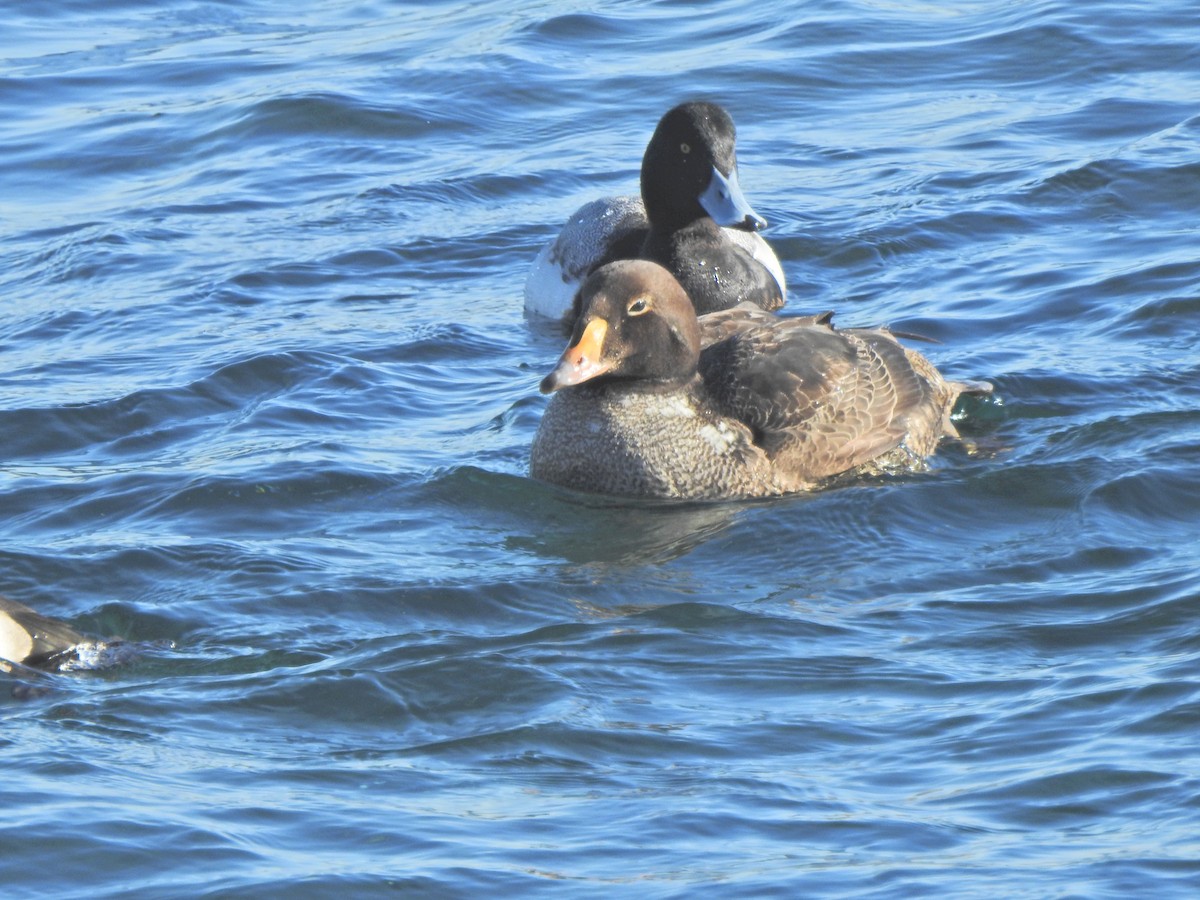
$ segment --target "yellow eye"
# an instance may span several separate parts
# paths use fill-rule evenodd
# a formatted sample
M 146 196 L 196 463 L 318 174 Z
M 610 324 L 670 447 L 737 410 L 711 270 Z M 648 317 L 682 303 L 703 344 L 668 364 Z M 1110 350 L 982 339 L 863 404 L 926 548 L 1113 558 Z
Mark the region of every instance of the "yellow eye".
M 683 154 L 690 154 L 691 150 L 690 144 L 685 142 L 680 144 L 680 149 Z
M 630 302 L 627 308 L 628 314 L 632 316 L 638 316 L 643 314 L 649 310 L 650 306 L 649 298 L 643 295 L 635 298 Z

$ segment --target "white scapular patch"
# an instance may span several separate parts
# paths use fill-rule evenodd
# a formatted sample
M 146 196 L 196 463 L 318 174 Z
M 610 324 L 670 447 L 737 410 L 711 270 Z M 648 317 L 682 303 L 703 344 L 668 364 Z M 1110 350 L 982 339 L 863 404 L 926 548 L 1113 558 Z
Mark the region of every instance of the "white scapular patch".
M 713 448 L 717 453 L 727 453 L 737 439 L 735 435 L 723 422 L 715 425 L 708 424 L 701 427 L 699 433 Z

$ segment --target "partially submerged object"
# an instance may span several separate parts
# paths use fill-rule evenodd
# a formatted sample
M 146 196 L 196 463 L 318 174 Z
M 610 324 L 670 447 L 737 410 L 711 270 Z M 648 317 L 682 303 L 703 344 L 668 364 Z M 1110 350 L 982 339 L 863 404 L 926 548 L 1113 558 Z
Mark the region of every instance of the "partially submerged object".
M 793 318 L 777 317 L 749 304 L 700 317 L 672 273 L 650 261 L 615 262 L 596 271 L 580 290 L 581 312 L 569 346 L 540 388 L 552 394 L 531 449 L 532 476 L 581 491 L 635 497 L 700 500 L 764 497 L 818 489 L 834 477 L 919 470 L 943 437 L 959 437 L 949 415 L 961 392 L 990 392 L 990 385 L 945 380 L 924 356 L 903 346 L 887 329 L 837 329 L 827 315 Z

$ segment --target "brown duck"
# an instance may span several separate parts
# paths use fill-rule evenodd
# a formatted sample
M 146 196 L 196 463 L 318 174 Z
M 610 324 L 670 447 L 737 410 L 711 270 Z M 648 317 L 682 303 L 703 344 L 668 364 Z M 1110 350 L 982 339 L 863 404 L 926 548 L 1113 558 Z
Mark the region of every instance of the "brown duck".
M 43 615 L 17 602 L 0 595 L 0 672 L 13 672 L 13 664 L 46 671 L 63 671 L 73 669 L 98 669 L 123 662 L 135 656 L 136 646 L 116 638 L 103 641 L 82 634 L 63 621 Z
M 85 637 L 64 622 L 40 614 L 21 604 L 0 595 L 0 660 L 34 667 L 52 669 L 57 668 L 64 659 L 72 654 L 76 646 L 86 641 Z
M 988 392 L 990 385 L 947 382 L 921 354 L 905 348 L 885 329 L 835 329 L 828 316 L 782 319 L 747 304 L 698 318 L 685 291 L 669 272 L 654 262 L 639 260 L 607 264 L 589 277 L 579 293 L 582 313 L 558 365 L 540 384 L 543 393 L 553 393 L 531 449 L 531 473 L 536 478 L 582 491 L 636 497 L 680 499 L 723 499 L 763 497 L 816 489 L 836 475 L 918 470 L 944 436 L 958 437 L 948 415 L 961 392 Z

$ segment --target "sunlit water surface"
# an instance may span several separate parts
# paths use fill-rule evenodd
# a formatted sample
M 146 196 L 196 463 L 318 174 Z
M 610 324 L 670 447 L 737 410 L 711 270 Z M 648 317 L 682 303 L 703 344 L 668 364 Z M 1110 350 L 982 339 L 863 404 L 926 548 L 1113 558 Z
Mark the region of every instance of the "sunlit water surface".
M 6 897 L 495 895 L 1104 897 L 1193 896 L 1200 885 L 1200 242 L 1200 31 L 1187 2 L 750 3 L 395 3 L 16 0 L 0 37 L 0 592 L 92 633 L 136 641 L 137 659 L 106 671 L 0 678 L 0 879 Z M 742 181 L 789 276 L 791 313 L 834 310 L 843 324 L 884 324 L 937 339 L 923 348 L 949 376 L 993 380 L 997 398 L 964 411 L 970 446 L 945 446 L 930 472 L 769 503 L 679 506 L 589 500 L 529 480 L 526 454 L 544 403 L 535 386 L 563 345 L 560 331 L 524 317 L 521 290 L 532 257 L 581 202 L 636 190 L 641 153 L 660 113 L 696 95 L 722 101 L 737 120 Z

